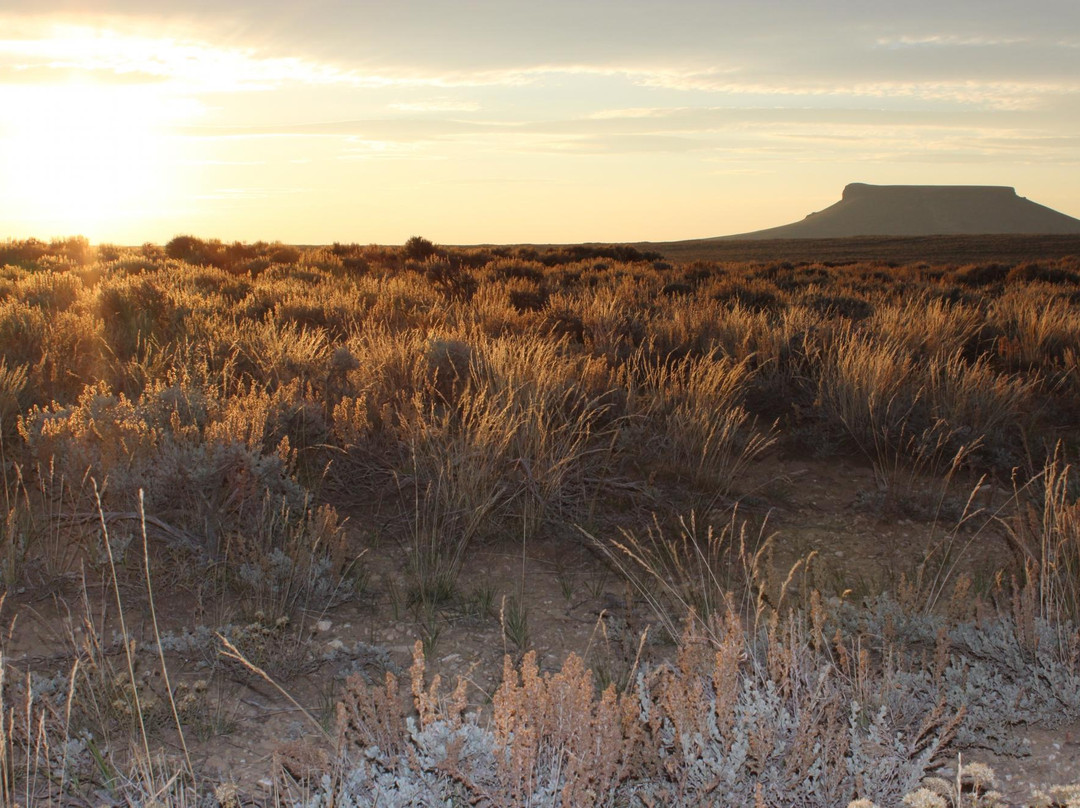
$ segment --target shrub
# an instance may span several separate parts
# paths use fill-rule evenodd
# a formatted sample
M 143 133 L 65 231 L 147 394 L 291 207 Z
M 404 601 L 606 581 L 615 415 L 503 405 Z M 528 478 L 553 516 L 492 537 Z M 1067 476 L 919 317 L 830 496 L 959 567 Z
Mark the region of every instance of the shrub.
M 274 245 L 268 257 L 270 261 L 276 264 L 281 264 L 294 265 L 300 262 L 302 254 L 298 248 L 292 246 L 282 245 Z
M 424 261 L 437 254 L 438 249 L 431 241 L 419 236 L 413 236 L 406 241 L 402 249 L 402 254 L 406 259 L 418 261 Z
M 478 285 L 475 278 L 457 262 L 449 259 L 435 258 L 429 258 L 423 266 L 426 279 L 447 298 L 454 300 L 469 301 L 475 293 Z
M 769 431 L 759 432 L 753 419 L 740 403 L 745 383 L 751 373 L 748 361 L 737 362 L 713 355 L 667 363 L 643 360 L 627 365 L 622 381 L 630 395 L 628 406 L 641 455 L 654 464 L 662 459 L 672 469 L 722 496 L 729 492 L 743 469 L 772 445 L 774 437 Z
M 100 285 L 97 291 L 97 313 L 103 323 L 107 345 L 116 359 L 126 361 L 144 353 L 150 345 L 160 346 L 176 340 L 184 329 L 184 320 L 190 312 L 188 308 L 177 301 L 159 279 L 145 276 L 115 278 Z
M 404 718 L 395 678 L 388 676 L 384 688 L 368 687 L 359 676 L 351 678 L 338 715 L 339 778 L 324 778 L 321 800 L 360 805 L 407 804 L 423 793 L 425 802 L 462 801 L 494 806 L 621 805 L 634 794 L 649 804 L 795 804 L 809 806 L 842 806 L 858 796 L 894 805 L 945 759 L 960 718 L 942 705 L 911 700 L 878 706 L 862 702 L 862 696 L 876 690 L 888 698 L 890 687 L 881 680 L 855 679 L 823 649 L 816 651 L 811 633 L 791 622 L 756 639 L 746 636 L 737 621 L 727 624 L 720 649 L 705 646 L 691 629 L 682 638 L 677 662 L 637 673 L 633 689 L 618 695 L 611 685 L 599 695 L 581 660 L 571 655 L 558 673 L 541 674 L 530 652 L 517 669 L 506 658 L 502 683 L 494 697 L 490 730 L 466 713 L 463 682 L 449 697 L 440 693 L 438 677 L 428 687 L 420 642 L 414 651 L 412 690 L 417 718 Z
M 173 238 L 165 245 L 165 255 L 172 259 L 195 265 L 205 263 L 206 245 L 202 240 L 190 235 L 181 235 Z
M 519 313 L 542 310 L 547 302 L 549 296 L 543 288 L 522 288 L 520 289 L 510 289 L 509 294 L 509 301 L 512 307 Z
M 874 306 L 866 300 L 840 295 L 814 295 L 806 299 L 805 303 L 813 310 L 824 316 L 837 316 L 852 320 L 862 320 L 871 316 L 874 312 Z
M 954 281 L 963 286 L 979 288 L 1002 283 L 1008 278 L 1010 268 L 1006 265 L 996 264 L 970 266 L 959 271 L 954 276 Z
M 1016 266 L 1006 275 L 1006 281 L 1010 284 L 1024 284 L 1034 282 L 1039 282 L 1057 285 L 1080 285 L 1080 274 L 1062 268 L 1045 266 L 1035 263 L 1029 263 Z

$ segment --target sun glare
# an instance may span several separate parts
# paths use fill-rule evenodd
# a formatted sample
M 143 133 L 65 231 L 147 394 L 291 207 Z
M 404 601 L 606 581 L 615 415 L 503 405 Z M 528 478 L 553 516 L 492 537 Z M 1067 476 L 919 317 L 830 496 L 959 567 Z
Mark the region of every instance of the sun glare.
M 139 221 L 151 203 L 167 198 L 173 180 L 167 167 L 167 125 L 173 111 L 165 101 L 156 97 L 152 86 L 81 82 L 29 85 L 7 91 L 0 113 L 0 136 L 3 191 L 21 219 L 36 226 L 36 230 L 50 234 L 82 233 L 92 238 L 112 238 L 111 234 L 136 229 L 125 226 Z

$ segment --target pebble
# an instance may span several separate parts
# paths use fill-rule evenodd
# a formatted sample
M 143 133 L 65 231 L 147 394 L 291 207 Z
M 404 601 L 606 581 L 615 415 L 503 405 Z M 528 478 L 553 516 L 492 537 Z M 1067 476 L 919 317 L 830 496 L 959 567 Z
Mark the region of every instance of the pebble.
M 335 638 L 328 643 L 328 648 L 336 651 L 343 650 L 345 646 L 342 640 L 338 638 Z
M 316 624 L 316 630 L 321 633 L 328 632 L 332 627 L 332 621 L 325 619 L 319 620 Z

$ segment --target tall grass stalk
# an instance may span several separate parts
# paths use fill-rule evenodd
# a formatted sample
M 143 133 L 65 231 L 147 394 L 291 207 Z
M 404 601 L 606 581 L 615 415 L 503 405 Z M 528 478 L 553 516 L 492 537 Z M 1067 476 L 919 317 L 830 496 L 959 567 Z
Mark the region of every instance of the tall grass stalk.
M 151 576 L 149 545 L 146 526 L 144 497 L 142 489 L 139 493 L 139 508 L 145 580 L 152 626 L 164 683 L 172 715 L 185 761 L 186 771 L 192 785 L 196 785 L 197 780 L 179 713 L 176 703 L 162 644 L 160 629 L 158 622 Z
M 1067 621 L 1080 626 L 1080 486 L 1073 467 L 1066 459 L 1063 445 L 1059 443 L 1038 476 L 1014 491 L 1019 506 L 1017 517 L 1005 523 L 1009 535 L 1022 560 L 1025 571 L 1026 585 L 1037 591 L 1039 616 L 1044 620 L 1055 622 Z
M 94 496 L 97 503 L 101 530 L 117 607 L 117 614 L 124 643 L 124 650 L 127 666 L 128 680 L 131 686 L 135 713 L 138 721 L 140 738 L 145 756 L 145 762 L 152 781 L 154 777 L 153 763 L 149 745 L 149 737 L 146 727 L 135 674 L 134 646 L 127 628 L 114 556 L 97 481 L 92 481 Z
M 740 613 L 755 624 L 766 611 L 783 601 L 792 576 L 775 592 L 771 592 L 769 557 L 773 537 L 762 523 L 756 538 L 749 535 L 747 522 L 738 520 L 737 510 L 728 523 L 717 529 L 712 525 L 700 525 L 695 514 L 679 518 L 677 531 L 673 534 L 662 526 L 657 515 L 643 537 L 624 529 L 619 540 L 603 541 L 579 527 L 581 531 L 609 560 L 648 604 L 670 639 L 679 638 L 688 620 L 715 643 L 724 642 L 715 619 L 731 612 Z

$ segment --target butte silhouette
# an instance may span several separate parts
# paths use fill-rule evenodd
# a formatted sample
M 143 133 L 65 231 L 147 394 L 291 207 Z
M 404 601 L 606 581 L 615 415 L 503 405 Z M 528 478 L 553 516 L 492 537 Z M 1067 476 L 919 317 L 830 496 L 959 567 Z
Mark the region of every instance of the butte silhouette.
M 1080 220 L 1018 196 L 1011 186 L 942 186 L 910 185 L 878 186 L 854 182 L 845 187 L 841 201 L 821 211 L 809 214 L 802 221 L 758 231 L 724 237 L 732 239 L 823 239 L 862 236 L 913 236 L 1003 234 L 1080 234 Z

